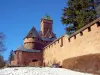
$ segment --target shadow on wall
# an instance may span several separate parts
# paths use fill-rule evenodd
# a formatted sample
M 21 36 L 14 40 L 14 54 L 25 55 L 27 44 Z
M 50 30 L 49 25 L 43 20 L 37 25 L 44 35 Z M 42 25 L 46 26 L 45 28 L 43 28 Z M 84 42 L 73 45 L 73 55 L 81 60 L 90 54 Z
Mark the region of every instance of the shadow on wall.
M 77 71 L 85 72 L 90 73 L 100 74 L 100 54 L 92 54 L 88 55 L 80 56 L 76 57 L 63 60 L 62 67 L 65 68 Z
M 42 62 L 37 60 L 33 60 L 33 61 L 29 63 L 29 66 L 34 67 L 41 67 L 42 66 Z

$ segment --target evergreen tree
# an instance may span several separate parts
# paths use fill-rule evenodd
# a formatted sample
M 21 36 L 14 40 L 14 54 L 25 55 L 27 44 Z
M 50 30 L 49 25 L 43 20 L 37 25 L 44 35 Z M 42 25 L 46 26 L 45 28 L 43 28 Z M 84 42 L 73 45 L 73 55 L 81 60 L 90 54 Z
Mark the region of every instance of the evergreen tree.
M 94 20 L 95 16 L 95 14 L 94 5 L 92 4 L 94 0 L 68 0 L 67 4 L 68 6 L 69 7 L 64 7 L 63 12 L 61 19 L 62 23 L 66 25 L 67 27 L 66 28 L 67 32 L 69 35 L 73 33 L 75 31 L 81 28 L 88 23 Z
M 12 49 L 9 56 L 9 60 L 8 60 L 11 65 L 11 62 L 14 58 L 14 53 Z
M 100 6 L 99 4 L 96 8 L 96 11 L 97 17 L 100 17 Z

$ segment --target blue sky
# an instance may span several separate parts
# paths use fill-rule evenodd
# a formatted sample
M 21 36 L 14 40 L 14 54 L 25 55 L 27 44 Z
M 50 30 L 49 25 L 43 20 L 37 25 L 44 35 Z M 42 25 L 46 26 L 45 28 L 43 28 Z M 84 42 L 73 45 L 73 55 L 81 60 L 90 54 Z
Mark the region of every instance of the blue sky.
M 15 50 L 19 45 L 23 44 L 23 38 L 27 35 L 28 31 L 32 28 L 33 25 L 37 30 L 40 30 L 40 19 L 44 16 L 46 15 L 44 14 L 49 14 L 52 18 L 54 22 L 53 25 L 53 30 L 55 34 L 56 34 L 58 38 L 59 37 L 65 33 L 65 29 L 64 31 L 65 26 L 61 23 L 61 17 L 60 19 L 62 12 L 62 10 L 66 5 L 67 0 L 0 0 L 0 32 L 2 32 L 6 35 L 5 44 L 5 45 L 7 49 L 5 53 L 4 52 L 4 57 L 7 61 L 9 54 L 9 53 L 12 49 Z

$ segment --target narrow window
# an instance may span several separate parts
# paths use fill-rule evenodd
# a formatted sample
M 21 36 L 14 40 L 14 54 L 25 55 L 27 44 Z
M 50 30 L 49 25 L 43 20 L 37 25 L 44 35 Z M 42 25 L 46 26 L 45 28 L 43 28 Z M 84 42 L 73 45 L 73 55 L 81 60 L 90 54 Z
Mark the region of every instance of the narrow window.
M 60 44 L 61 48 L 63 45 L 63 36 L 61 39 L 61 46 Z

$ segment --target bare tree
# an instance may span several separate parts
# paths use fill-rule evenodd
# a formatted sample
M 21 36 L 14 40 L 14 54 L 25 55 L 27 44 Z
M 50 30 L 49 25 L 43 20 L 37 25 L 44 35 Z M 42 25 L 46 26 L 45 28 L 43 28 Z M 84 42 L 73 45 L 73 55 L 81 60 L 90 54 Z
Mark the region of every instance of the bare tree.
M 1 31 L 0 34 L 0 68 L 3 67 L 4 67 L 5 63 L 3 55 L 3 53 L 6 49 L 4 43 L 5 36 Z
M 5 36 L 1 31 L 0 34 L 0 54 L 6 50 L 5 47 L 4 42 Z

